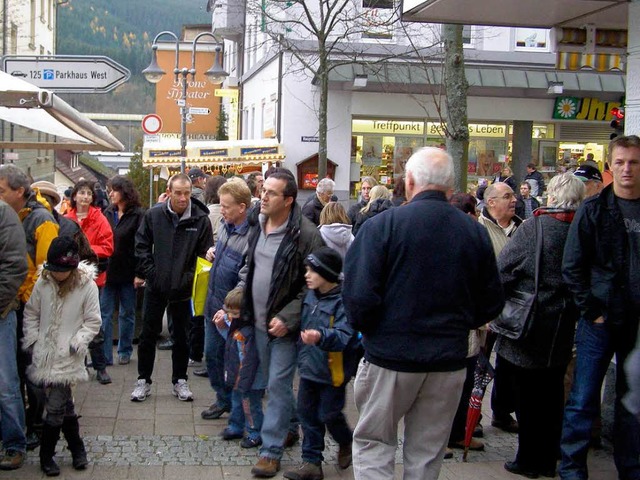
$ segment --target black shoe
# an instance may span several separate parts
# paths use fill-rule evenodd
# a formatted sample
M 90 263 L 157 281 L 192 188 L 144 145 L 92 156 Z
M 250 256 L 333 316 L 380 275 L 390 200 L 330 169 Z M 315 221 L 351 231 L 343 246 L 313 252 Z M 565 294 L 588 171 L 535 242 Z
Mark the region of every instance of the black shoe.
M 490 424 L 494 427 L 510 433 L 518 433 L 519 429 L 518 422 L 509 415 L 509 416 L 502 418 L 494 418 Z
M 243 432 L 235 432 L 228 427 L 222 431 L 221 436 L 223 440 L 232 440 L 239 439 L 243 438 Z
M 173 347 L 174 343 L 172 339 L 168 339 L 162 342 L 161 342 L 157 345 L 157 349 L 160 350 L 171 350 Z
M 208 372 L 206 368 L 200 368 L 202 369 L 197 369 L 193 370 L 192 374 L 196 376 L 203 377 L 208 377 Z
M 37 448 L 40 444 L 40 439 L 38 435 L 34 432 L 33 431 L 29 433 L 28 433 L 26 437 L 26 447 L 27 451 L 31 451 Z
M 98 370 L 96 373 L 96 378 L 99 383 L 103 385 L 109 384 L 113 382 L 106 370 Z
M 511 473 L 518 475 L 524 476 L 531 479 L 535 479 L 539 477 L 539 473 L 532 470 L 526 469 L 522 467 L 515 461 L 511 461 L 504 464 L 504 468 Z
M 45 459 L 41 459 L 40 462 L 41 470 L 44 472 L 46 476 L 50 477 L 59 476 L 60 474 L 60 469 L 58 465 L 53 458 L 49 458 Z
M 230 409 L 226 407 L 221 407 L 215 403 L 207 409 L 201 412 L 201 417 L 204 419 L 217 419 L 221 417 L 225 412 L 230 412 Z
M 252 448 L 256 448 L 262 445 L 262 441 L 260 437 L 254 438 L 248 437 L 246 436 L 241 440 L 240 445 L 243 448 L 249 449 Z

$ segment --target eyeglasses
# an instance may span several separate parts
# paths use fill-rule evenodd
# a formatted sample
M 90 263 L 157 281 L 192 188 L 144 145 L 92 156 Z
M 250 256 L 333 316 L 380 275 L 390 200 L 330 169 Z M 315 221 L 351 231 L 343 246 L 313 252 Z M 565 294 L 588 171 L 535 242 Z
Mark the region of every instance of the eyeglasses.
M 506 193 L 502 196 L 496 197 L 490 197 L 490 199 L 499 199 L 510 200 L 516 197 L 515 196 L 513 193 Z
M 284 196 L 284 194 L 283 193 L 279 193 L 273 190 L 267 190 L 263 188 L 260 190 L 261 196 L 265 196 L 271 198 L 282 196 Z

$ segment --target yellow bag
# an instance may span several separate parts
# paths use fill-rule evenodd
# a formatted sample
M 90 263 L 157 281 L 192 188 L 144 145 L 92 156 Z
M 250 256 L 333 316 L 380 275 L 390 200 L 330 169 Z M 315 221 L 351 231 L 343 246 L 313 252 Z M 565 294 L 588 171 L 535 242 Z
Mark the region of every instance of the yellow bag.
M 197 257 L 196 267 L 195 272 L 192 290 L 192 308 L 194 316 L 200 316 L 204 314 L 204 310 L 207 294 L 209 276 L 212 265 L 212 263 L 201 257 Z
M 334 387 L 340 387 L 344 382 L 344 369 L 343 352 L 339 351 L 329 351 L 328 354 L 328 365 L 331 375 L 332 379 L 332 383 Z M 334 316 L 330 317 L 329 327 L 333 329 L 334 320 Z

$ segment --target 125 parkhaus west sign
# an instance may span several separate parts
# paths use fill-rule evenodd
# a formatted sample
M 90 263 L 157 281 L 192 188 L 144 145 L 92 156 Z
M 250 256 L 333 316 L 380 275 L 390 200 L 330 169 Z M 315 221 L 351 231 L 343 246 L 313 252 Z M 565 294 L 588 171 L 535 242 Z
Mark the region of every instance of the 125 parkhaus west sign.
M 27 56 L 9 55 L 3 57 L 3 68 L 6 73 L 26 81 L 39 87 L 57 92 L 82 93 L 104 93 L 112 90 L 128 80 L 131 75 L 127 68 L 104 56 L 79 56 L 65 55 L 43 56 Z

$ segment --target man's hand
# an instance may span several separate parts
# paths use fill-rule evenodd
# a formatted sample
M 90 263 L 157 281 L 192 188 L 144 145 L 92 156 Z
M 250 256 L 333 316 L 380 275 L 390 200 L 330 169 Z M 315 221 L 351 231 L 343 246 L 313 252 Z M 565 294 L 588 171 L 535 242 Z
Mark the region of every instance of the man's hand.
M 136 288 L 136 289 L 144 286 L 145 284 L 145 280 L 141 278 L 137 277 L 135 277 L 134 280 L 134 288 Z
M 270 320 L 269 325 L 268 333 L 276 337 L 283 337 L 288 334 L 288 329 L 282 320 L 276 317 L 275 317 Z
M 309 329 L 301 332 L 301 339 L 304 344 L 309 345 L 315 345 L 319 343 L 321 339 L 321 333 L 318 331 L 313 329 Z
M 217 328 L 222 329 L 227 328 L 226 324 L 224 320 L 225 311 L 223 309 L 219 309 L 215 314 L 212 320 L 212 321 L 215 325 Z
M 213 262 L 215 258 L 215 246 L 211 246 L 207 251 L 205 255 L 206 260 L 210 262 Z
M 604 318 L 605 317 L 601 316 L 597 318 L 592 322 L 595 324 L 600 324 L 604 323 Z

